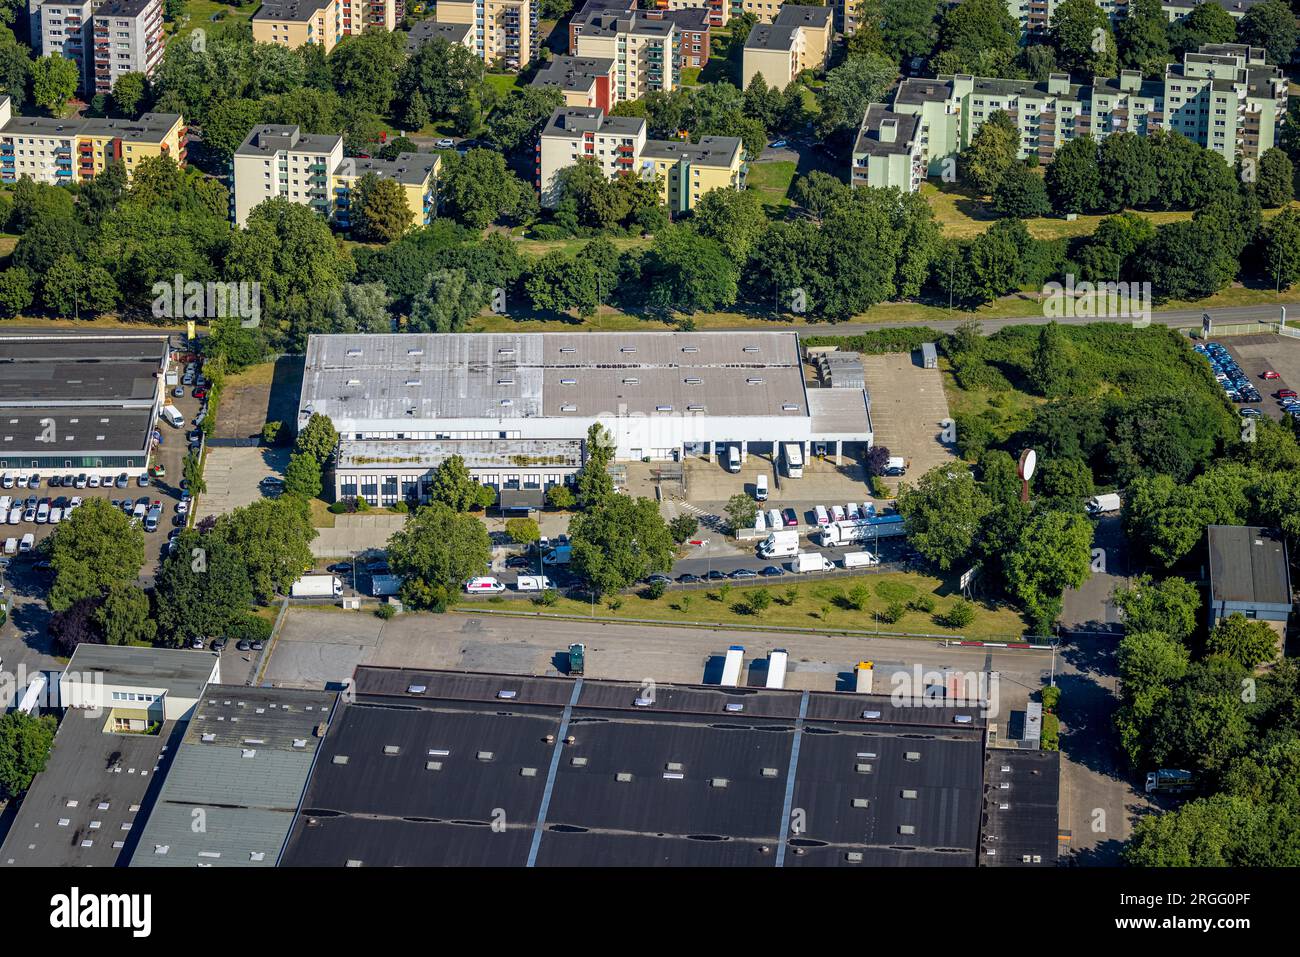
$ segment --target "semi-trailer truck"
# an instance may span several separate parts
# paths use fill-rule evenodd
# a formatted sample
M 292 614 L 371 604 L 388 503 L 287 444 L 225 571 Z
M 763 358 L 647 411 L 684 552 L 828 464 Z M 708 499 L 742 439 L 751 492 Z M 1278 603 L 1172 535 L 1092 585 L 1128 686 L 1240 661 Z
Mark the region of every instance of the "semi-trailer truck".
M 331 575 L 304 575 L 292 584 L 291 597 L 338 597 L 342 595 L 343 585 L 338 577 Z
M 758 555 L 763 558 L 786 557 L 793 556 L 798 553 L 799 537 L 797 530 L 775 530 L 758 546 Z
M 903 535 L 905 530 L 902 516 L 897 514 L 872 516 L 868 519 L 850 520 L 832 523 L 822 528 L 818 535 L 818 543 L 824 547 L 868 543 L 880 538 Z

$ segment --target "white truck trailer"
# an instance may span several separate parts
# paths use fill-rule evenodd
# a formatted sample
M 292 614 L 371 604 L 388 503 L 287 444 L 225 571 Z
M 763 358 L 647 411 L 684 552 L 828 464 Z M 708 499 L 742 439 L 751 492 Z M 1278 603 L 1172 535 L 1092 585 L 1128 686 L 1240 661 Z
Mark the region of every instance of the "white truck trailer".
M 770 689 L 783 689 L 788 665 L 788 652 L 784 649 L 775 649 L 770 652 L 766 683 L 766 687 Z
M 739 683 L 743 669 L 744 647 L 737 645 L 731 645 L 726 654 L 720 684 L 725 687 L 737 687 Z
M 785 463 L 787 477 L 794 479 L 801 478 L 803 473 L 803 457 L 801 443 L 784 443 L 781 447 Z
M 794 560 L 791 564 L 791 570 L 797 574 L 830 570 L 836 566 L 821 553 L 813 552 L 811 553 L 801 553 L 794 556 Z
M 338 577 L 331 575 L 304 575 L 292 584 L 291 596 L 296 598 L 317 597 L 338 597 L 342 595 L 343 585 Z

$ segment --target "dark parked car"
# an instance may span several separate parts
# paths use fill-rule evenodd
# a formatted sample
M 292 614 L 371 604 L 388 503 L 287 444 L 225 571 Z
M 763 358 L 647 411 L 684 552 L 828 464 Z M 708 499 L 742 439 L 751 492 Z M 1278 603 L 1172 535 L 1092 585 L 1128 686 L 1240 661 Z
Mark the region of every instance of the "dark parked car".
M 704 581 L 703 577 L 693 574 L 687 573 L 679 576 L 678 575 L 677 582 L 683 584 L 687 584 L 700 583 Z
M 787 508 L 782 510 L 782 516 L 787 527 L 797 526 L 799 523 L 796 511 L 792 508 Z
M 778 566 L 770 565 L 762 569 L 759 574 L 765 577 L 774 577 L 784 575 L 784 570 Z
M 219 652 L 222 651 L 228 642 L 226 637 L 219 637 L 214 639 L 211 645 L 212 650 Z
M 711 581 L 717 581 L 726 580 L 727 576 L 724 572 L 716 569 L 711 569 L 707 575 L 707 579 Z
M 531 559 L 525 555 L 510 555 L 506 562 L 507 569 L 527 569 L 532 567 L 533 563 Z
M 750 569 L 742 568 L 732 572 L 729 577 L 734 580 L 739 579 L 750 579 L 758 577 L 758 573 Z
M 236 647 L 238 651 L 247 651 L 251 650 L 251 643 L 247 640 L 241 640 L 237 643 Z

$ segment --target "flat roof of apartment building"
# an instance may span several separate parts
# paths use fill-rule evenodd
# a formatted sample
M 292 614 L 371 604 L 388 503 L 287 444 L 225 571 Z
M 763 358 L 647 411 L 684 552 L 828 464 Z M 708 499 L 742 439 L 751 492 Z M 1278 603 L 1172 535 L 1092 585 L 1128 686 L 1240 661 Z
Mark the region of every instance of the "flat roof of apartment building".
M 3 135 L 34 135 L 65 138 L 90 137 L 118 138 L 134 142 L 161 144 L 181 120 L 179 113 L 145 113 L 137 120 L 106 118 L 89 118 L 81 120 L 15 115 L 0 130 Z
M 310 22 L 327 4 L 329 0 L 264 0 L 252 19 L 297 22 Z
M 693 164 L 726 168 L 732 165 L 743 146 L 743 141 L 738 137 L 715 136 L 703 136 L 697 144 L 676 140 L 647 140 L 641 154 L 642 158 L 685 160 Z
M 94 17 L 136 17 L 143 13 L 151 7 L 158 7 L 161 13 L 161 0 L 109 0 L 94 9 Z
M 545 136 L 570 137 L 576 134 L 588 132 L 616 135 L 637 136 L 644 130 L 646 123 L 645 118 L 612 116 L 608 115 L 599 107 L 562 107 L 556 109 L 547 122 L 540 135 Z
M 292 150 L 315 153 L 330 153 L 343 138 L 338 135 L 303 134 L 298 126 L 283 124 L 261 124 L 254 127 L 235 152 L 238 156 L 258 156 L 271 157 L 280 152 Z
M 415 22 L 409 31 L 406 43 L 407 54 L 413 54 L 423 45 L 440 38 L 454 44 L 464 44 L 470 35 L 472 24 L 466 23 L 442 23 L 429 18 Z
M 895 113 L 882 104 L 870 104 L 867 109 L 855 140 L 853 153 L 871 156 L 906 155 L 912 152 L 920 123 L 920 115 Z M 893 134 L 892 140 L 888 135 L 891 130 Z M 882 136 L 882 129 L 886 135 Z
M 775 24 L 758 23 L 753 26 L 745 41 L 745 49 L 780 51 L 788 51 L 793 49 L 798 28 L 794 26 L 779 26 Z
M 829 6 L 814 6 L 783 4 L 773 22 L 777 25 L 782 27 L 805 26 L 821 29 L 827 28 L 832 23 L 833 8 Z
M 616 10 L 597 10 L 587 16 L 583 23 L 582 36 L 599 36 L 612 37 L 622 34 L 648 35 L 665 38 L 674 31 L 675 25 L 672 21 L 664 19 L 650 19 L 635 11 L 629 14 Z
M 359 177 L 371 172 L 382 178 L 393 179 L 402 184 L 415 186 L 422 185 L 435 172 L 441 161 L 439 154 L 404 152 L 390 160 L 375 158 L 344 158 L 343 163 Z
M 567 92 L 586 92 L 591 89 L 597 77 L 608 76 L 613 68 L 614 60 L 609 58 L 560 55 L 555 57 L 545 65 L 539 69 L 531 82 L 531 86 L 555 86 Z
M 355 672 L 355 700 L 341 708 L 321 751 L 283 860 L 287 866 L 523 865 L 940 866 L 973 866 L 976 862 L 983 788 L 983 721 L 974 710 L 895 705 L 888 696 L 660 684 L 649 697 L 639 683 L 363 667 Z M 789 828 L 787 799 L 806 812 L 806 829 L 782 850 Z M 954 724 L 956 712 L 970 715 L 971 724 Z

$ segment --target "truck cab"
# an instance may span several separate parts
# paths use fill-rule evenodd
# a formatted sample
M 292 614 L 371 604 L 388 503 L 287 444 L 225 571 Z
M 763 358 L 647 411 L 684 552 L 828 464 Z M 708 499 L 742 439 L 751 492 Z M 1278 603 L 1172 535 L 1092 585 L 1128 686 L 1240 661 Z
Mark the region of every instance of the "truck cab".
M 569 664 L 568 673 L 572 676 L 580 676 L 584 674 L 585 660 L 585 645 L 579 642 L 570 645 L 568 651 L 568 658 Z

